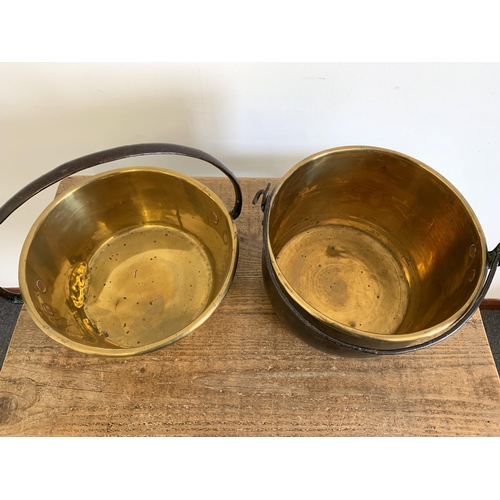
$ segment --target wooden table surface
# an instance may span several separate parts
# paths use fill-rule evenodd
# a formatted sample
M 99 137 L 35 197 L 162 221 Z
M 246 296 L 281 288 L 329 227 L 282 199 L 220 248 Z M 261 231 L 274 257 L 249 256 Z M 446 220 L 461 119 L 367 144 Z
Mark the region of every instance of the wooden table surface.
M 266 296 L 261 275 L 261 210 L 250 203 L 256 191 L 265 186 L 267 179 L 241 179 L 244 203 L 242 216 L 236 221 L 240 240 L 240 259 L 232 287 L 216 312 L 202 327 L 180 341 L 156 352 L 132 358 L 119 359 L 87 356 L 59 345 L 39 330 L 23 307 L 0 376 L 0 435 L 9 436 L 445 436 L 500 436 L 500 383 L 479 312 L 458 332 L 438 345 L 407 355 L 365 358 L 350 358 L 324 353 L 310 346 L 287 330 L 275 315 Z M 202 178 L 203 182 L 232 207 L 232 190 L 228 181 L 220 178 Z M 60 190 L 71 186 L 72 180 L 63 181 Z

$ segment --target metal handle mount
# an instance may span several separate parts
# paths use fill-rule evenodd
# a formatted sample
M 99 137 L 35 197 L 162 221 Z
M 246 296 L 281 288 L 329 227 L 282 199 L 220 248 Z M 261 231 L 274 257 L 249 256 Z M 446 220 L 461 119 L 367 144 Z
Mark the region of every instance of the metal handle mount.
M 270 197 L 269 191 L 271 184 L 269 181 L 268 183 L 264 189 L 261 189 L 256 193 L 252 202 L 253 205 L 256 205 L 260 197 L 262 196 L 261 204 L 261 208 L 262 212 L 265 212 L 265 209 L 268 201 Z

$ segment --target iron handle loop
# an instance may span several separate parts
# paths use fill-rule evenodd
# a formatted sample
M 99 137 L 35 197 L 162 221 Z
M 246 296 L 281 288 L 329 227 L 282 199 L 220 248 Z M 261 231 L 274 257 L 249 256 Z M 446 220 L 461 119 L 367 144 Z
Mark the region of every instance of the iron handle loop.
M 265 212 L 265 209 L 270 196 L 269 191 L 271 184 L 269 181 L 264 189 L 262 189 L 258 190 L 253 199 L 252 204 L 256 205 L 260 197 L 262 196 L 261 204 L 261 208 L 262 212 Z
M 8 200 L 0 209 L 0 224 L 4 222 L 10 215 L 32 197 L 57 182 L 88 168 L 118 160 L 136 156 L 159 154 L 177 155 L 190 157 L 210 163 L 224 173 L 231 180 L 235 193 L 235 203 L 233 208 L 229 213 L 234 221 L 240 214 L 242 206 L 242 194 L 240 184 L 232 172 L 221 162 L 209 154 L 197 149 L 180 145 L 165 143 L 145 143 L 117 147 L 90 154 L 67 162 L 44 174 L 24 187 Z M 23 303 L 21 294 L 11 292 L 0 287 L 0 297 L 14 303 Z

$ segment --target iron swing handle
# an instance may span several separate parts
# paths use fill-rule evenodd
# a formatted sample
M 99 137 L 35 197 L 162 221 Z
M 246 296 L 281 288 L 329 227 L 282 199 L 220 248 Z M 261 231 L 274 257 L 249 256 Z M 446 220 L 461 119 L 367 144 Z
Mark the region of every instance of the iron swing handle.
M 211 164 L 224 173 L 231 181 L 235 194 L 235 203 L 233 208 L 229 213 L 234 221 L 240 214 L 242 206 L 242 194 L 240 185 L 234 174 L 221 162 L 211 155 L 195 148 L 169 143 L 145 143 L 117 147 L 89 154 L 65 163 L 44 174 L 27 185 L 10 198 L 0 209 L 0 225 L 4 222 L 11 214 L 31 198 L 43 190 L 60 181 L 83 170 L 96 166 L 118 160 L 137 156 L 161 154 L 185 156 L 201 160 Z M 23 303 L 21 294 L 12 292 L 0 287 L 0 296 L 12 303 Z

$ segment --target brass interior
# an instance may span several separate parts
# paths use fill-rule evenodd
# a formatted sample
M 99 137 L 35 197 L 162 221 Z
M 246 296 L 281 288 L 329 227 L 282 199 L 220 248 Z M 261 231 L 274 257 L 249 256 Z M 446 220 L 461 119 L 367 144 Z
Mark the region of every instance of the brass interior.
M 423 163 L 399 153 L 379 148 L 347 147 L 325 151 L 304 160 L 283 177 L 270 199 L 268 244 L 274 269 L 291 297 L 320 320 L 351 335 L 397 341 L 417 339 L 436 335 L 457 319 L 478 294 L 486 273 L 486 243 L 481 227 L 467 202 L 451 184 Z
M 87 180 L 54 201 L 38 218 L 24 244 L 20 264 L 20 284 L 23 297 L 32 316 L 40 327 L 56 340 L 75 349 L 89 353 L 122 356 L 150 351 L 177 340 L 192 331 L 210 316 L 227 291 L 235 271 L 238 250 L 234 223 L 220 199 L 200 183 L 188 177 L 164 169 L 137 167 L 107 172 Z

